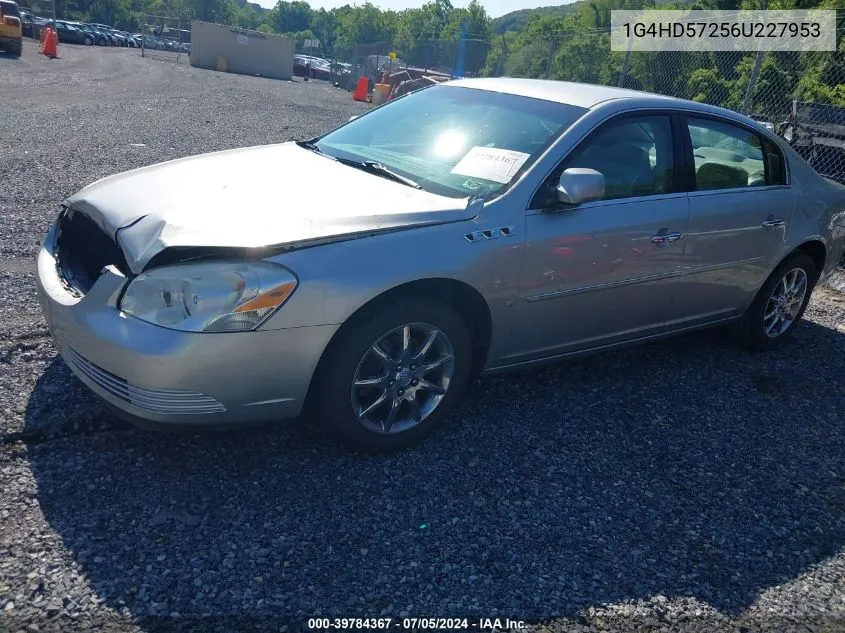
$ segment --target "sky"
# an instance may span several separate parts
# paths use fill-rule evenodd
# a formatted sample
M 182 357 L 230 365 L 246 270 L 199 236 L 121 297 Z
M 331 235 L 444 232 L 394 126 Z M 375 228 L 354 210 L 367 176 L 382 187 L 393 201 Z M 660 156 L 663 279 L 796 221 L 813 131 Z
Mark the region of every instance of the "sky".
M 575 0 L 482 0 L 481 4 L 485 7 L 488 15 L 494 18 L 519 9 L 534 8 L 542 6 L 555 6 L 563 4 L 568 4 Z M 426 0 L 372 0 L 373 4 L 383 9 L 402 10 L 408 8 L 415 8 L 424 4 Z M 323 8 L 328 9 L 345 5 L 363 4 L 363 0 L 307 0 L 310 6 L 315 9 Z M 267 8 L 271 8 L 276 5 L 276 0 L 251 0 Z M 470 0 L 451 0 L 454 7 L 465 7 Z

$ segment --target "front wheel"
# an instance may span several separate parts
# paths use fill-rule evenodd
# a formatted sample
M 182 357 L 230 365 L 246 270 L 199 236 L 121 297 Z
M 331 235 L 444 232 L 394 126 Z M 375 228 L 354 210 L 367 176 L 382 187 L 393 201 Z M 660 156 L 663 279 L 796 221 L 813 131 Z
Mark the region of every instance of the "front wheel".
M 344 326 L 320 363 L 310 395 L 312 413 L 330 434 L 355 448 L 371 452 L 384 452 L 412 446 L 430 434 L 454 408 L 468 383 L 472 365 L 472 342 L 465 322 L 452 307 L 435 302 L 409 298 L 400 298 L 356 316 Z
M 87 37 L 86 37 L 84 41 L 84 44 L 87 46 L 91 46 L 93 45 L 93 41 L 91 38 Z
M 792 333 L 802 317 L 807 306 L 818 275 L 814 261 L 805 253 L 795 253 L 779 265 L 759 291 L 754 301 L 745 314 L 739 326 L 739 333 L 743 342 L 750 347 L 758 349 L 771 349 L 783 343 Z

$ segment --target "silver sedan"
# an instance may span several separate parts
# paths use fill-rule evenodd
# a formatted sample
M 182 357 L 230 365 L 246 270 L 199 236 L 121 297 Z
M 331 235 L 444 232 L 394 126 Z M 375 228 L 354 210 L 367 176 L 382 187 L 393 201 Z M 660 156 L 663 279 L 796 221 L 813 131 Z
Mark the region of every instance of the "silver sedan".
M 154 165 L 97 181 L 66 200 L 38 255 L 39 299 L 59 352 L 76 375 L 111 406 L 137 422 L 180 425 L 232 424 L 308 416 L 351 445 L 368 450 L 389 450 L 411 445 L 426 436 L 454 409 L 473 376 L 620 346 L 720 324 L 730 324 L 743 341 L 757 349 L 778 346 L 793 332 L 818 281 L 831 273 L 845 246 L 845 188 L 822 178 L 770 130 L 734 112 L 668 97 L 598 86 L 520 79 L 453 80 L 397 99 L 314 139 L 214 153 Z

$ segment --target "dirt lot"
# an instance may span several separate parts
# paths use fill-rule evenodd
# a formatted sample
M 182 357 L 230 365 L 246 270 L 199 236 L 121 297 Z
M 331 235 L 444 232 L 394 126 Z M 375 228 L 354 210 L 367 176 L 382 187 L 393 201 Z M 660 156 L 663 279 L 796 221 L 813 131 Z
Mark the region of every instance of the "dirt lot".
M 296 630 L 311 616 L 471 616 L 543 620 L 546 630 L 703 631 L 845 631 L 845 393 L 841 379 L 845 349 L 845 294 L 819 288 L 794 341 L 777 353 L 753 354 L 736 348 L 718 331 L 478 382 L 451 425 L 416 450 L 384 457 L 354 456 L 330 444 L 304 423 L 233 433 L 175 437 L 131 430 L 111 418 L 56 357 L 36 306 L 32 259 L 61 199 L 94 179 L 129 168 L 204 151 L 307 137 L 344 120 L 364 107 L 322 82 L 282 82 L 222 74 L 139 57 L 138 51 L 62 46 L 60 60 L 46 61 L 29 41 L 21 59 L 0 58 L 0 491 L 0 631 L 150 630 L 194 624 L 197 630 Z

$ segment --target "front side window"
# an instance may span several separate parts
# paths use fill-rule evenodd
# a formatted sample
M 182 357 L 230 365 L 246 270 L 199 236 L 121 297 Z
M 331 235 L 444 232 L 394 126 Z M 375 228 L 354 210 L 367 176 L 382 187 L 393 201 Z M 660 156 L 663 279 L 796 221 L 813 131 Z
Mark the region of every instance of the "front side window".
M 622 118 L 603 125 L 574 150 L 550 176 L 532 204 L 532 208 L 544 208 L 558 206 L 556 188 L 562 171 L 569 168 L 589 168 L 599 172 L 605 177 L 605 200 L 629 198 L 674 192 L 673 166 L 674 162 L 671 122 L 668 116 L 656 115 Z
M 386 105 L 320 138 L 316 143 L 321 152 L 346 160 L 375 161 L 419 183 L 424 190 L 453 197 L 488 196 L 504 189 L 527 168 L 576 120 L 586 112 L 584 108 L 510 94 L 444 85 L 423 89 Z
M 692 144 L 695 169 L 695 186 L 697 190 L 708 190 L 768 185 L 767 173 L 762 140 L 760 136 L 749 130 L 717 120 L 689 118 L 687 123 Z

